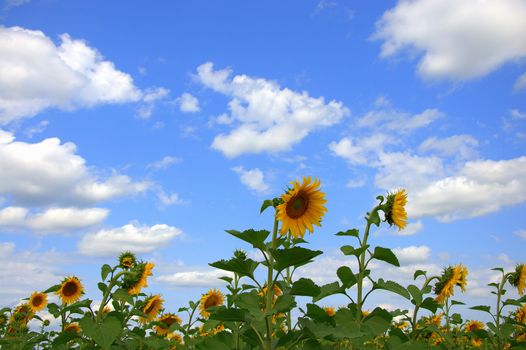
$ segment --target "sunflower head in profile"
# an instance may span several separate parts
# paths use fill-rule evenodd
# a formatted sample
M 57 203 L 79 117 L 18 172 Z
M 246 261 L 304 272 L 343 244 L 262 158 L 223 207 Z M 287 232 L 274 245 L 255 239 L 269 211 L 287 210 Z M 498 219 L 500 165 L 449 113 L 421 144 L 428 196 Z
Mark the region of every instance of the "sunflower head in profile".
M 64 332 L 69 333 L 80 333 L 81 331 L 81 329 L 78 323 L 76 322 L 74 322 L 69 324 L 64 327 Z
M 224 296 L 219 290 L 215 289 L 211 289 L 201 297 L 199 307 L 201 316 L 204 318 L 208 318 L 210 314 L 207 310 L 208 308 L 223 305 L 224 301 Z
M 27 325 L 27 324 L 34 314 L 31 307 L 28 303 L 24 303 L 14 308 L 14 309 L 9 322 L 11 324 Z
M 167 334 L 166 338 L 178 344 L 183 344 L 183 337 L 178 333 L 173 333 L 173 332 Z M 176 346 L 173 346 L 173 347 L 169 349 L 176 349 Z
M 119 256 L 119 265 L 120 267 L 125 269 L 129 269 L 135 266 L 136 264 L 136 258 L 134 254 L 132 252 L 126 251 Z
M 475 320 L 469 320 L 465 325 L 464 330 L 466 333 L 484 329 L 484 325 L 481 321 Z
M 48 302 L 47 298 L 47 294 L 40 292 L 35 292 L 30 296 L 29 303 L 29 304 L 31 308 L 34 313 L 38 312 L 45 308 Z
M 138 322 L 145 324 L 153 320 L 159 313 L 163 306 L 164 301 L 161 297 L 161 295 L 153 295 L 146 299 L 142 308 L 142 312 L 148 316 L 146 317 L 140 317 Z
M 59 289 L 55 292 L 61 300 L 63 304 L 71 304 L 77 301 L 81 296 L 84 292 L 84 288 L 79 279 L 74 276 L 66 277 L 62 282 Z
M 304 177 L 301 185 L 297 179 L 291 183 L 293 187 L 288 189 L 286 193 L 281 196 L 283 202 L 277 206 L 277 214 L 276 218 L 282 223 L 280 233 L 283 235 L 287 234 L 290 229 L 291 235 L 295 238 L 303 238 L 307 229 L 311 234 L 314 230 L 312 225 L 321 226 L 321 220 L 327 210 L 324 204 L 327 202 L 325 198 L 325 193 L 319 190 L 320 182 L 317 178 L 313 182 L 310 177 Z
M 513 272 L 509 278 L 510 285 L 511 284 L 517 288 L 518 292 L 521 296 L 525 293 L 526 287 L 526 264 L 519 264 L 516 268 L 514 274 Z
M 383 208 L 385 215 L 385 220 L 388 224 L 392 226 L 394 224 L 400 230 L 404 229 L 407 225 L 407 213 L 405 209 L 407 202 L 407 194 L 403 188 L 393 193 L 389 193 L 387 197 L 386 203 Z
M 436 299 L 438 303 L 443 304 L 446 299 L 454 295 L 454 290 L 455 286 L 459 286 L 463 292 L 464 291 L 467 283 L 467 268 L 460 264 L 454 267 L 450 266 L 443 270 L 444 271 L 438 282 L 435 285 L 434 291 L 437 296 Z
M 519 323 L 526 323 L 526 304 L 523 304 L 522 306 L 518 308 L 515 312 L 515 320 Z
M 334 308 L 335 307 L 324 307 L 324 309 L 326 313 L 329 317 L 331 317 L 335 316 L 336 312 Z
M 156 320 L 160 323 L 154 327 L 155 332 L 159 335 L 162 336 L 167 336 L 169 332 L 170 327 L 174 324 L 181 324 L 182 322 L 181 318 L 176 315 L 172 313 L 167 313 L 158 318 L 158 320 Z
M 123 277 L 122 287 L 128 290 L 129 295 L 136 295 L 140 293 L 142 288 L 147 286 L 147 277 L 152 275 L 152 270 L 155 264 L 151 263 L 139 262 L 134 267 L 129 270 L 130 273 L 125 275 L 124 279 Z

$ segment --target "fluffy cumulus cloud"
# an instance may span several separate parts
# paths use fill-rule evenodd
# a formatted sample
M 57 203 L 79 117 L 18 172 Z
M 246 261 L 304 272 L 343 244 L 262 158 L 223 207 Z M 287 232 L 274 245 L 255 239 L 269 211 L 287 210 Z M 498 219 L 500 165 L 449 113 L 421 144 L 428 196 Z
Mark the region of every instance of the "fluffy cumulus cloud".
M 168 91 L 162 88 L 144 92 L 135 86 L 132 77 L 128 74 L 117 69 L 112 61 L 107 60 L 94 48 L 89 46 L 85 41 L 73 39 L 67 34 L 62 34 L 58 45 L 41 31 L 30 30 L 19 27 L 0 27 L 0 124 L 6 124 L 17 119 L 31 117 L 45 109 L 52 107 L 67 110 L 110 103 L 119 103 L 144 101 L 147 107 L 144 113 L 148 114 L 148 108 L 153 102 L 152 98 L 157 99 Z
M 219 279 L 221 277 L 230 275 L 229 272 L 218 270 L 194 270 L 192 271 L 182 271 L 171 274 L 160 275 L 156 280 L 165 284 L 176 287 L 202 287 L 200 288 L 209 287 L 218 287 L 223 284 Z
M 395 7 L 385 12 L 377 24 L 376 32 L 373 37 L 382 41 L 381 57 L 391 57 L 403 51 L 407 51 L 421 55 L 418 65 L 418 74 L 425 78 L 436 79 L 465 80 L 482 76 L 496 69 L 505 63 L 526 57 L 526 20 L 526 3 L 522 0 L 462 0 L 400 0 Z
M 15 141 L 14 135 L 4 131 L 0 131 L 0 192 L 0 196 L 5 197 L 13 203 L 26 206 L 49 206 L 53 205 L 84 206 L 121 196 L 137 194 L 146 191 L 151 184 L 147 182 L 135 182 L 128 176 L 116 173 L 110 175 L 104 179 L 100 179 L 91 172 L 83 158 L 76 153 L 76 146 L 70 142 L 63 143 L 57 138 L 49 138 L 37 143 L 31 143 Z
M 427 262 L 430 258 L 431 250 L 428 246 L 408 246 L 410 247 L 398 248 L 393 249 L 393 251 L 397 257 L 401 265 L 406 265 L 410 264 L 423 263 Z
M 141 225 L 138 223 L 131 223 L 120 227 L 101 230 L 97 232 L 85 235 L 79 242 L 78 247 L 81 254 L 92 256 L 115 256 L 127 250 L 140 254 L 146 253 L 150 253 L 157 249 L 164 247 L 175 237 L 182 233 L 181 229 L 163 224 L 159 224 L 151 226 Z
M 212 143 L 212 147 L 220 151 L 227 157 L 234 157 L 248 153 L 276 152 L 289 150 L 294 144 L 298 143 L 314 130 L 336 124 L 345 116 L 349 114 L 349 110 L 341 102 L 333 101 L 326 102 L 323 97 L 313 98 L 306 92 L 296 92 L 286 88 L 282 88 L 275 82 L 260 78 L 255 78 L 244 75 L 238 75 L 231 77 L 231 69 L 214 70 L 213 63 L 209 62 L 197 67 L 197 80 L 206 87 L 223 94 L 231 98 L 228 107 L 230 113 L 220 116 L 220 124 L 228 125 L 232 128 L 229 133 L 217 135 Z
M 518 78 L 514 85 L 514 90 L 517 91 L 521 90 L 526 89 L 526 73 L 524 73 Z
M 231 169 L 238 174 L 239 174 L 242 184 L 249 188 L 251 190 L 260 194 L 268 193 L 269 189 L 269 185 L 265 181 L 263 172 L 258 168 L 246 170 L 242 166 L 238 166 Z
M 475 149 L 479 144 L 477 139 L 470 135 L 455 135 L 443 138 L 430 137 L 420 144 L 419 149 L 422 152 L 434 152 L 444 156 L 456 156 L 467 159 L 475 156 Z
M 177 102 L 181 111 L 187 113 L 193 113 L 198 112 L 200 111 L 199 100 L 194 96 L 189 93 L 184 92 L 178 99 L 177 97 Z

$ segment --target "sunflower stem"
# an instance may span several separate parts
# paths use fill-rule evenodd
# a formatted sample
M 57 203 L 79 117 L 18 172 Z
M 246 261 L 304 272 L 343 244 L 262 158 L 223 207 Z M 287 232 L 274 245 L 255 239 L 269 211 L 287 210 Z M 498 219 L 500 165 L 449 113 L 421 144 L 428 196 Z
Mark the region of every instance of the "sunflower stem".
M 268 313 L 272 308 L 272 304 L 274 292 L 273 287 L 273 266 L 274 260 L 271 250 L 269 256 L 268 272 L 267 281 L 266 305 L 265 312 Z M 271 322 L 272 316 L 266 316 L 266 324 L 267 336 L 265 344 L 265 350 L 272 350 L 272 341 Z M 275 213 L 274 218 L 274 224 L 273 228 L 271 245 L 271 249 L 275 249 L 276 245 L 278 226 L 278 222 L 279 224 Z
M 412 323 L 412 334 L 415 339 L 416 339 L 417 332 L 416 334 L 417 315 L 421 305 L 421 302 L 420 304 L 416 304 L 415 307 L 411 323 Z M 426 278 L 426 279 L 423 286 L 420 291 L 422 291 L 430 284 L 432 280 L 441 278 L 438 276 L 432 276 L 428 278 Z
M 291 287 L 292 281 L 291 283 L 292 275 L 290 269 L 290 267 L 287 267 L 286 270 L 286 277 L 287 287 Z M 292 322 L 291 321 L 291 311 L 289 310 L 286 314 L 286 319 L 288 331 L 291 331 Z M 287 236 L 287 240 L 289 244 L 289 248 L 290 247 L 291 241 L 291 233 L 289 229 Z
M 497 331 L 499 334 L 497 336 L 498 345 L 498 349 L 502 349 L 503 345 L 500 336 L 500 322 L 501 314 L 503 306 L 501 305 L 501 301 L 503 293 L 503 289 L 506 282 L 508 278 L 511 273 L 505 273 L 507 274 L 502 273 L 502 278 L 497 290 L 497 295 L 496 314 L 495 323 Z
M 110 282 L 105 292 L 97 313 L 96 318 L 97 324 L 101 321 L 104 308 L 108 300 L 108 298 L 111 293 L 111 291 L 117 282 L 119 277 L 130 272 L 123 270 L 115 275 L 110 281 Z

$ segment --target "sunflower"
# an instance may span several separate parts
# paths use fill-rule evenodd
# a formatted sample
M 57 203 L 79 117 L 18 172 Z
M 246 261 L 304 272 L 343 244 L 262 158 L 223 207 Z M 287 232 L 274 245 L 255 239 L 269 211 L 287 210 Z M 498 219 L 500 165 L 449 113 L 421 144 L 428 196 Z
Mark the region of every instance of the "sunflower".
M 172 340 L 176 342 L 177 343 L 181 344 L 183 343 L 183 339 L 181 335 L 177 333 L 168 333 L 166 337 L 170 340 Z M 175 349 L 175 348 L 176 347 L 172 348 Z
M 513 286 L 517 287 L 519 295 L 523 295 L 526 289 L 526 264 L 521 264 L 516 267 L 516 271 L 510 276 L 509 281 Z
M 135 266 L 136 262 L 136 258 L 134 254 L 128 251 L 122 253 L 119 258 L 119 263 L 120 267 L 127 269 L 129 269 Z
M 522 306 L 515 311 L 515 318 L 517 322 L 522 323 L 526 323 L 526 304 L 523 304 Z
M 460 286 L 462 291 L 464 291 L 467 283 L 467 276 L 468 272 L 466 267 L 461 264 L 452 267 L 451 266 L 445 269 L 439 281 L 435 285 L 435 294 L 437 295 L 436 299 L 438 303 L 443 304 L 447 298 L 453 296 L 455 286 Z
M 208 308 L 223 305 L 224 301 L 224 297 L 222 293 L 218 290 L 214 289 L 210 289 L 208 292 L 201 297 L 199 308 L 200 308 L 200 314 L 205 318 L 209 318 L 207 317 L 211 314 L 207 311 Z
M 444 314 L 443 313 L 439 313 L 441 314 L 429 316 L 425 321 L 425 324 L 428 325 L 433 325 L 437 327 L 438 327 L 441 325 L 441 321 Z
M 404 188 L 394 193 L 388 194 L 386 204 L 384 208 L 385 220 L 388 224 L 392 226 L 393 224 L 398 227 L 399 231 L 405 228 L 407 224 L 407 213 L 405 209 L 405 205 L 407 204 L 407 195 Z
M 219 325 L 205 332 L 204 329 L 204 324 L 202 324 L 199 329 L 200 333 L 200 335 L 204 337 L 208 336 L 215 335 L 225 330 L 225 328 L 223 324 L 219 324 Z
M 17 323 L 21 324 L 22 325 L 26 325 L 33 316 L 34 314 L 31 307 L 28 303 L 25 303 L 18 306 L 14 309 L 9 322 L 10 324 Z
M 170 313 L 168 313 L 163 315 L 157 320 L 162 324 L 155 326 L 155 330 L 157 334 L 163 336 L 168 334 L 169 333 L 169 329 L 174 323 L 181 324 L 182 320 L 177 315 Z
M 403 321 L 401 322 L 400 322 L 394 325 L 398 328 L 398 329 L 403 330 L 409 327 L 409 323 L 404 321 Z
M 477 348 L 482 346 L 483 343 L 481 339 L 479 338 L 474 338 L 472 339 L 471 340 L 471 344 L 472 346 Z
M 69 333 L 80 333 L 81 331 L 81 329 L 78 323 L 74 322 L 69 324 L 64 327 L 64 332 Z
M 275 302 L 277 298 L 283 294 L 281 289 L 280 288 L 277 284 L 273 284 L 273 302 Z M 259 295 L 265 297 L 267 293 L 267 286 L 265 285 L 258 294 Z
M 29 300 L 29 304 L 33 312 L 35 313 L 45 308 L 47 304 L 47 294 L 40 292 L 33 292 Z
M 465 332 L 471 332 L 484 329 L 484 324 L 481 322 L 477 320 L 471 320 L 466 323 L 465 328 L 464 327 Z
M 329 317 L 333 317 L 336 313 L 335 309 L 333 308 L 335 307 L 324 307 L 325 312 L 326 312 Z
M 62 282 L 58 291 L 55 292 L 61 300 L 63 304 L 71 304 L 77 301 L 81 296 L 84 292 L 84 288 L 78 278 L 74 276 L 66 277 Z
M 316 179 L 311 184 L 311 177 L 303 177 L 303 182 L 301 185 L 298 180 L 292 181 L 293 188 L 289 189 L 286 193 L 281 196 L 283 202 L 277 206 L 277 219 L 282 222 L 280 233 L 284 235 L 290 231 L 294 238 L 303 237 L 307 228 L 311 234 L 313 231 L 313 224 L 321 227 L 321 220 L 327 210 L 324 205 L 326 203 L 325 194 L 319 190 L 320 185 L 320 181 Z
M 153 263 L 146 263 L 142 262 L 137 264 L 132 268 L 130 270 L 130 274 L 125 276 L 123 280 L 123 288 L 127 289 L 130 295 L 135 295 L 140 293 L 142 288 L 147 286 L 147 277 L 152 275 Z
M 155 296 L 151 296 L 145 301 L 144 306 L 142 309 L 142 312 L 149 316 L 147 317 L 140 317 L 138 321 L 144 324 L 154 319 L 163 307 L 164 300 L 161 297 L 161 295 L 153 295 Z

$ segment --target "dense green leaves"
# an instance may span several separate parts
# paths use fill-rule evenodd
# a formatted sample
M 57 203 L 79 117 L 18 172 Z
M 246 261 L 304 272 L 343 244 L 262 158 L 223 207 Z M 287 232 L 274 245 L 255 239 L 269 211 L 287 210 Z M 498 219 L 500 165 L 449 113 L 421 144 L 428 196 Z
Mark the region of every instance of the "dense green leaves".
M 93 320 L 89 317 L 82 318 L 79 322 L 81 328 L 84 334 L 85 334 L 95 341 L 102 349 L 108 350 L 111 346 L 121 331 L 121 322 L 115 317 L 105 317 L 102 324 L 98 324 Z
M 293 295 L 302 296 L 307 296 L 314 297 L 320 294 L 321 288 L 315 284 L 311 279 L 302 278 L 293 283 L 289 294 Z
M 247 276 L 254 279 L 254 272 L 257 267 L 259 263 L 251 259 L 245 259 L 233 258 L 229 260 L 222 260 L 208 264 L 211 266 L 222 270 L 229 271 L 237 273 L 241 276 Z

